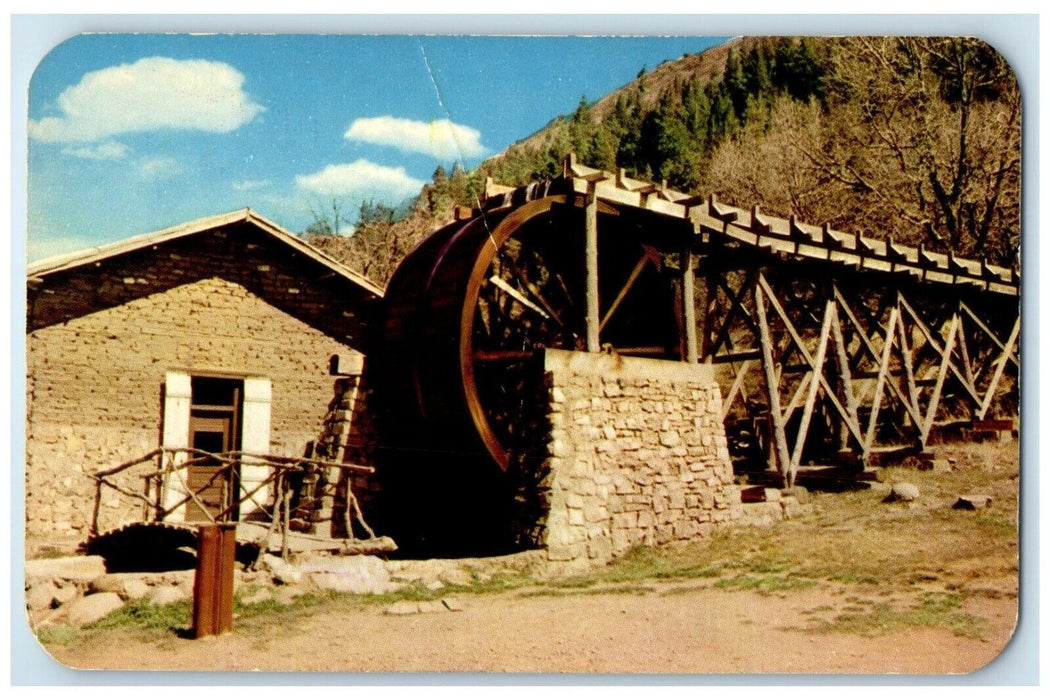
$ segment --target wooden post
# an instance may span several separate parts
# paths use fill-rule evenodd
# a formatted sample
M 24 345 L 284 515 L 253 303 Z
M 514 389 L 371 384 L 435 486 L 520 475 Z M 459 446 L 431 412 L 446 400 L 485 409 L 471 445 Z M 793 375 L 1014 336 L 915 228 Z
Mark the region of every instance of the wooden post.
M 692 247 L 688 242 L 681 256 L 682 280 L 682 297 L 683 319 L 685 334 L 685 361 L 694 364 L 698 362 L 698 351 L 694 289 L 695 277 L 693 265 Z
M 779 471 L 785 478 L 790 465 L 785 428 L 780 410 L 779 389 L 779 382 L 776 376 L 772 352 L 772 340 L 766 316 L 763 292 L 760 286 L 756 285 L 754 291 L 754 295 L 760 331 L 760 341 L 762 357 L 762 363 L 766 381 L 770 412 L 773 423 L 773 437 L 772 441 L 775 445 Z
M 1020 326 L 1020 317 L 1014 323 L 1011 333 L 1007 342 L 1003 347 L 1002 353 L 996 364 L 994 373 L 986 391 L 986 394 L 981 404 L 977 413 L 977 420 L 983 420 L 984 419 L 990 406 L 996 390 L 1003 373 L 1007 359 L 1010 357 L 1019 334 Z
M 600 348 L 599 336 L 600 322 L 598 264 L 597 205 L 597 199 L 592 183 L 586 196 L 585 217 L 585 254 L 586 276 L 586 348 L 588 352 L 598 352 Z
M 819 379 L 822 375 L 825 355 L 835 311 L 835 306 L 833 300 L 827 300 L 816 357 L 813 363 L 813 379 L 810 384 L 797 433 L 794 450 L 791 456 L 787 472 L 787 487 L 793 487 L 797 469 L 801 461 L 804 444 L 820 384 Z

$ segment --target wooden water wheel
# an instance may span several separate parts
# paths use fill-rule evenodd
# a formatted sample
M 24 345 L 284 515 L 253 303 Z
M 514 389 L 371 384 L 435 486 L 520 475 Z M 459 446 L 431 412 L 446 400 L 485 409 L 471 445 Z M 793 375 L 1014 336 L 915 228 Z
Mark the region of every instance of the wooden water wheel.
M 484 455 L 504 471 L 520 425 L 525 377 L 535 375 L 544 348 L 587 350 L 587 280 L 585 207 L 578 196 L 554 193 L 456 222 L 434 233 L 404 260 L 387 287 L 383 345 L 376 362 L 376 397 L 381 403 L 383 438 L 387 445 L 441 452 Z M 620 353 L 679 359 L 681 335 L 679 275 L 672 274 L 663 250 L 681 249 L 681 238 L 631 213 L 603 205 L 598 209 L 599 326 L 601 346 Z

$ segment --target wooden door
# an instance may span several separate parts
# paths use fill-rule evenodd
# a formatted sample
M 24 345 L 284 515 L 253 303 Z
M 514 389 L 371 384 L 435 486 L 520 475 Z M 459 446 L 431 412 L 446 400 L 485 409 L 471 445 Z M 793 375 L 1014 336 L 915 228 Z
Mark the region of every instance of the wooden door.
M 190 489 L 214 518 L 232 502 L 236 487 L 236 480 L 230 470 L 224 470 L 216 459 L 211 462 L 189 466 L 187 478 Z M 192 411 L 190 419 L 190 447 L 216 454 L 231 451 L 234 447 L 235 416 L 230 412 L 212 411 Z M 209 522 L 203 511 L 195 501 L 189 501 L 186 508 L 186 522 Z

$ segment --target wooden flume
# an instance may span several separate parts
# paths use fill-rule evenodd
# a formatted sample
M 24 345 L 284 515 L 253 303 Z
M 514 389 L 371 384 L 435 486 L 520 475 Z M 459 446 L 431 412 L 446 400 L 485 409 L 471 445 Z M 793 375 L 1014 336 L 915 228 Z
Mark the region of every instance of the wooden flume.
M 405 259 L 386 288 L 383 330 L 371 363 L 383 446 L 417 455 L 473 455 L 507 471 L 523 418 L 522 392 L 544 348 L 611 352 L 718 365 L 724 394 L 723 415 L 732 429 L 746 426 L 763 444 L 763 461 L 790 485 L 803 463 L 847 458 L 860 467 L 885 449 L 925 449 L 938 426 L 950 420 L 972 423 L 1015 413 L 1019 328 L 1019 270 L 877 238 L 767 215 L 754 205 L 749 211 L 645 181 L 580 165 L 570 154 L 559 178 L 514 189 L 489 182 L 479 207 L 433 234 Z

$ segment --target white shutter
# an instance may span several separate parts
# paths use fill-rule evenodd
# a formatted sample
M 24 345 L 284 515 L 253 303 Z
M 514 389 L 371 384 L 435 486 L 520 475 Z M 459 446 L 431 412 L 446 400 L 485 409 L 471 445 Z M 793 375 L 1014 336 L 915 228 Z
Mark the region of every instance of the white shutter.
M 244 392 L 242 420 L 241 450 L 246 453 L 262 455 L 269 454 L 271 418 L 270 413 L 272 390 L 269 378 L 255 377 L 244 378 Z M 269 477 L 269 468 L 246 457 L 241 464 L 240 482 L 242 498 L 249 493 Z M 240 519 L 251 519 L 252 513 L 261 513 L 268 502 L 270 487 L 266 486 L 252 495 L 250 499 L 242 503 L 240 511 Z
M 191 376 L 180 372 L 167 372 L 165 379 L 162 446 L 168 448 L 185 448 L 189 446 L 189 428 L 191 397 Z M 162 488 L 161 503 L 166 510 L 186 497 L 187 469 L 179 469 L 174 473 L 170 473 L 165 476 Z M 165 520 L 179 522 L 184 520 L 185 504 L 167 516 Z M 186 453 L 181 453 L 174 458 L 176 465 L 186 460 Z

